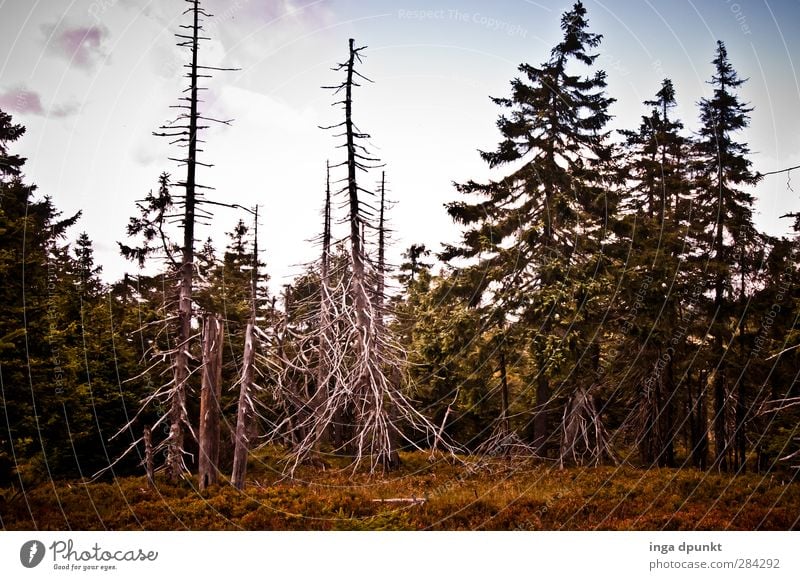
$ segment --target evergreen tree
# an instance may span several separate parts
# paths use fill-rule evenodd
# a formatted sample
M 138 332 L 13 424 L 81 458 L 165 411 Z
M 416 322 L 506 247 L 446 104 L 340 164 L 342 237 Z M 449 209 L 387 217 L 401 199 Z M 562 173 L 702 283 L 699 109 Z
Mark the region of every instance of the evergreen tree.
M 688 330 L 678 331 L 690 321 L 681 319 L 683 301 L 690 290 L 691 272 L 686 269 L 685 262 L 692 251 L 686 231 L 689 223 L 688 178 L 685 166 L 689 143 L 681 134 L 683 124 L 669 115 L 676 104 L 674 88 L 670 80 L 665 78 L 655 98 L 644 103 L 651 108 L 649 115 L 643 117 L 637 131 L 620 131 L 626 138 L 625 176 L 628 186 L 621 208 L 623 214 L 618 225 L 620 270 L 619 299 L 617 306 L 617 353 L 636 352 L 636 362 L 629 365 L 616 358 L 603 365 L 618 382 L 620 389 L 632 386 L 632 399 L 631 425 L 644 465 L 673 466 L 675 454 L 674 445 L 678 429 L 679 395 L 676 381 L 681 375 L 681 362 L 687 346 Z
M 76 241 L 74 252 L 76 261 L 79 289 L 82 296 L 89 298 L 98 296 L 102 290 L 102 285 L 99 279 L 99 275 L 102 271 L 102 266 L 95 266 L 93 245 L 86 232 L 82 232 Z
M 700 128 L 695 146 L 695 165 L 696 244 L 701 251 L 699 264 L 713 294 L 708 306 L 709 332 L 713 337 L 708 359 L 714 402 L 714 465 L 719 469 L 737 469 L 745 459 L 741 452 L 743 439 L 737 445 L 736 437 L 743 437 L 742 410 L 747 395 L 744 391 L 745 381 L 735 381 L 735 369 L 728 368 L 734 361 L 730 355 L 733 338 L 743 328 L 749 276 L 753 274 L 759 261 L 761 242 L 752 222 L 753 196 L 744 188 L 755 185 L 760 177 L 751 170 L 748 145 L 736 140 L 736 134 L 749 126 L 749 113 L 753 110 L 741 102 L 735 92 L 743 83 L 729 61 L 725 44 L 719 41 L 713 63 L 715 71 L 711 79 L 713 95 L 700 101 Z
M 591 53 L 601 43 L 601 35 L 589 32 L 584 5 L 580 1 L 561 17 L 562 40 L 552 49 L 549 59 L 537 68 L 525 63 L 518 68 L 522 75 L 511 82 L 511 97 L 492 100 L 510 113 L 499 116 L 497 124 L 503 138 L 495 151 L 480 154 L 491 168 L 509 165 L 515 168 L 505 178 L 487 183 L 468 182 L 456 186 L 463 195 L 480 197 L 480 202 L 460 201 L 447 204 L 448 212 L 455 221 L 467 227 L 460 245 L 446 247 L 441 257 L 447 260 L 465 259 L 469 264 L 461 270 L 462 288 L 473 305 L 483 305 L 497 325 L 525 324 L 531 330 L 531 347 L 536 363 L 536 414 L 533 420 L 534 441 L 542 451 L 552 430 L 548 417 L 551 400 L 551 382 L 569 355 L 577 362 L 588 345 L 581 345 L 565 324 L 575 312 L 582 312 L 584 325 L 593 315 L 590 305 L 598 290 L 594 273 L 604 269 L 601 247 L 616 204 L 609 190 L 606 169 L 612 153 L 607 140 L 608 105 L 614 100 L 605 95 L 606 75 L 602 70 L 590 71 L 598 55 Z M 574 72 L 581 67 L 591 67 L 585 76 Z
M 81 213 L 62 220 L 50 198 L 35 199 L 36 186 L 23 183 L 22 168 L 25 160 L 9 152 L 9 146 L 24 134 L 24 127 L 13 124 L 10 116 L 0 111 L 0 402 L 5 423 L 0 432 L 0 477 L 7 483 L 13 468 L 43 477 L 58 475 L 65 470 L 60 461 L 67 457 L 70 435 L 65 403 L 72 396 L 77 362 L 66 344 L 74 329 L 74 321 L 64 317 L 63 302 L 69 291 L 67 247 L 62 243 L 67 231 L 78 219 Z
M 25 127 L 21 125 L 13 124 L 12 117 L 8 114 L 0 110 L 0 181 L 4 183 L 19 177 L 26 159 L 14 154 L 10 153 L 8 149 L 9 144 L 15 142 L 25 134 Z
M 424 244 L 413 244 L 401 255 L 405 261 L 400 265 L 400 272 L 398 279 L 401 284 L 406 285 L 413 283 L 418 272 L 426 268 L 430 268 L 430 264 L 422 260 L 422 258 L 429 256 L 430 252 Z
M 427 266 L 418 264 L 413 282 L 409 280 L 404 295 L 395 304 L 394 329 L 408 355 L 408 377 L 414 399 L 422 412 L 426 414 L 447 438 L 468 449 L 476 449 L 492 435 L 492 422 L 501 412 L 497 396 L 487 391 L 487 386 L 494 383 L 489 334 L 482 326 L 479 311 L 468 306 L 466 300 L 451 295 L 452 281 L 444 276 L 433 276 Z M 428 444 L 419 432 L 420 444 Z

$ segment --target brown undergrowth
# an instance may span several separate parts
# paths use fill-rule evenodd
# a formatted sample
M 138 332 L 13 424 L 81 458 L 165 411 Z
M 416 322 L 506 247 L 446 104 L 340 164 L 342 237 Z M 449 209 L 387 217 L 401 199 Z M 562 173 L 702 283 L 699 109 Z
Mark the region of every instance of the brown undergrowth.
M 736 476 L 688 469 L 638 469 L 633 467 L 559 468 L 542 463 L 497 461 L 472 465 L 441 460 L 430 462 L 424 453 L 404 453 L 402 468 L 379 478 L 334 467 L 300 466 L 292 480 L 281 477 L 274 451 L 258 454 L 250 461 L 248 486 L 242 493 L 227 485 L 214 486 L 200 493 L 190 478 L 175 486 L 159 479 L 155 489 L 149 489 L 143 477 L 126 477 L 104 482 L 84 483 L 72 481 L 45 483 L 22 490 L 16 488 L 0 489 L 0 515 L 3 529 L 83 530 L 597 530 L 800 530 L 800 482 L 791 482 L 791 476 L 745 474 Z

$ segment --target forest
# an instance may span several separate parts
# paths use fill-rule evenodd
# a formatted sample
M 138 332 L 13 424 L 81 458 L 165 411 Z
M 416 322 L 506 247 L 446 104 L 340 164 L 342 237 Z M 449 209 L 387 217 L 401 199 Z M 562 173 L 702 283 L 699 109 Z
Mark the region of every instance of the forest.
M 751 71 L 739 73 L 721 40 L 707 59 L 713 66 L 709 94 L 695 105 L 699 131 L 688 131 L 675 111 L 681 97 L 668 77 L 640 104 L 640 124 L 612 132 L 607 76 L 595 60 L 602 41 L 581 1 L 546 25 L 561 31 L 558 43 L 519 68 L 505 95 L 493 98 L 499 142 L 479 155 L 496 179 L 454 183 L 452 200 L 443 209 L 462 232 L 436 252 L 419 242 L 402 249 L 402 263 L 389 263 L 392 207 L 410 193 L 389 189 L 393 162 L 372 152 L 369 128 L 358 125 L 361 86 L 379 80 L 362 71 L 369 48 L 351 38 L 320 85 L 342 120 L 319 131 L 331 143 L 326 182 L 319 185 L 319 222 L 308 227 L 308 263 L 303 274 L 276 291 L 269 283 L 269 247 L 259 246 L 259 220 L 271 209 L 270 199 L 248 208 L 203 182 L 203 138 L 212 124 L 234 124 L 203 112 L 203 80 L 232 70 L 203 64 L 208 14 L 200 0 L 189 0 L 175 38 L 186 54 L 185 89 L 163 108 L 175 111 L 174 120 L 152 130 L 176 151 L 135 206 L 119 208 L 131 218 L 115 242 L 130 271 L 114 283 L 104 282 L 89 234 L 81 233 L 81 214 L 66 215 L 58 209 L 58 192 L 41 192 L 25 178 L 25 159 L 14 152 L 26 128 L 0 109 L 0 527 L 7 529 L 479 529 L 797 529 L 800 525 L 800 246 L 800 212 L 782 216 L 795 234 L 778 238 L 755 227 L 753 186 L 766 179 L 790 180 L 795 167 L 762 173 L 754 168 L 747 139 L 753 105 L 739 95 Z M 196 234 L 200 227 L 213 228 L 216 211 L 241 216 L 223 249 Z

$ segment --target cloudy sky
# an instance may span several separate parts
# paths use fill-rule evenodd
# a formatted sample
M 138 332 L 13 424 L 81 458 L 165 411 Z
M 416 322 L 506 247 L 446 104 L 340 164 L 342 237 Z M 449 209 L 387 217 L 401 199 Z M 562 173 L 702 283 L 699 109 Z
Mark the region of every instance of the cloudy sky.
M 520 62 L 542 63 L 559 36 L 559 15 L 572 4 L 566 0 L 509 0 L 497 2 L 457 0 L 362 1 L 348 0 L 205 0 L 206 9 L 215 14 L 200 54 L 205 64 L 242 70 L 218 74 L 207 84 L 205 111 L 214 117 L 235 119 L 234 125 L 209 130 L 203 160 L 216 166 L 200 171 L 200 182 L 217 188 L 211 199 L 261 207 L 261 245 L 274 285 L 281 284 L 316 253 L 306 241 L 318 234 L 326 159 L 342 160 L 335 138 L 318 128 L 341 120 L 330 93 L 320 87 L 340 81 L 329 68 L 345 58 L 348 37 L 367 47 L 361 72 L 376 81 L 356 91 L 355 116 L 360 127 L 371 134 L 372 151 L 384 160 L 394 206 L 392 213 L 396 253 L 416 241 L 435 249 L 458 235 L 441 206 L 457 197 L 451 182 L 489 177 L 476 151 L 495 147 L 498 137 L 495 125 L 498 110 L 488 96 L 504 96 Z M 177 152 L 152 132 L 170 117 L 184 83 L 180 76 L 186 57 L 171 36 L 183 22 L 184 0 L 0 0 L 0 107 L 29 128 L 17 151 L 29 158 L 26 175 L 66 213 L 84 210 L 80 227 L 92 236 L 108 281 L 136 268 L 117 257 L 116 241 L 124 241 L 126 222 L 135 211 L 134 202 L 154 187 L 162 170 L 179 179 L 183 171 L 167 159 Z M 800 164 L 800 65 L 792 60 L 800 51 L 800 0 L 753 0 L 586 0 L 591 29 L 604 35 L 598 63 L 609 73 L 609 93 L 615 97 L 613 128 L 635 127 L 644 110 L 640 102 L 653 96 L 664 76 L 674 79 L 681 116 L 689 130 L 697 127 L 697 101 L 708 94 L 716 39 L 725 40 L 733 66 L 748 80 L 740 94 L 755 107 L 747 134 L 755 169 L 764 172 Z M 789 222 L 777 216 L 800 207 L 800 173 L 788 185 L 786 175 L 767 177 L 757 189 L 757 223 L 771 233 L 786 233 Z M 235 219 L 248 216 L 222 209 L 211 227 L 200 228 L 198 238 L 213 237 L 221 249 Z M 378 172 L 363 179 L 369 187 L 379 178 Z

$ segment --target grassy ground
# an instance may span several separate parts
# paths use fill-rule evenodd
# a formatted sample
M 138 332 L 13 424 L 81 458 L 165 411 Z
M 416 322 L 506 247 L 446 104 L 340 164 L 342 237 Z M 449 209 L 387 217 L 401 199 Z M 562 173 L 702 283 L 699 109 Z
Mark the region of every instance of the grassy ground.
M 26 490 L 0 489 L 0 519 L 4 529 L 91 530 L 243 529 L 248 530 L 488 530 L 781 530 L 800 529 L 800 484 L 778 476 L 741 475 L 736 477 L 693 470 L 652 469 L 648 471 L 627 467 L 572 468 L 562 470 L 539 463 L 497 461 L 469 472 L 462 466 L 441 461 L 430 463 L 422 453 L 403 454 L 403 468 L 388 475 L 371 477 L 330 468 L 300 467 L 293 480 L 281 479 L 274 460 L 265 456 L 253 460 L 248 473 L 249 485 L 243 493 L 223 484 L 199 493 L 190 479 L 174 486 L 159 480 L 156 489 L 148 489 L 144 478 L 122 478 L 106 483 L 61 482 L 42 484 Z M 378 501 L 397 498 L 425 500 L 414 503 Z

